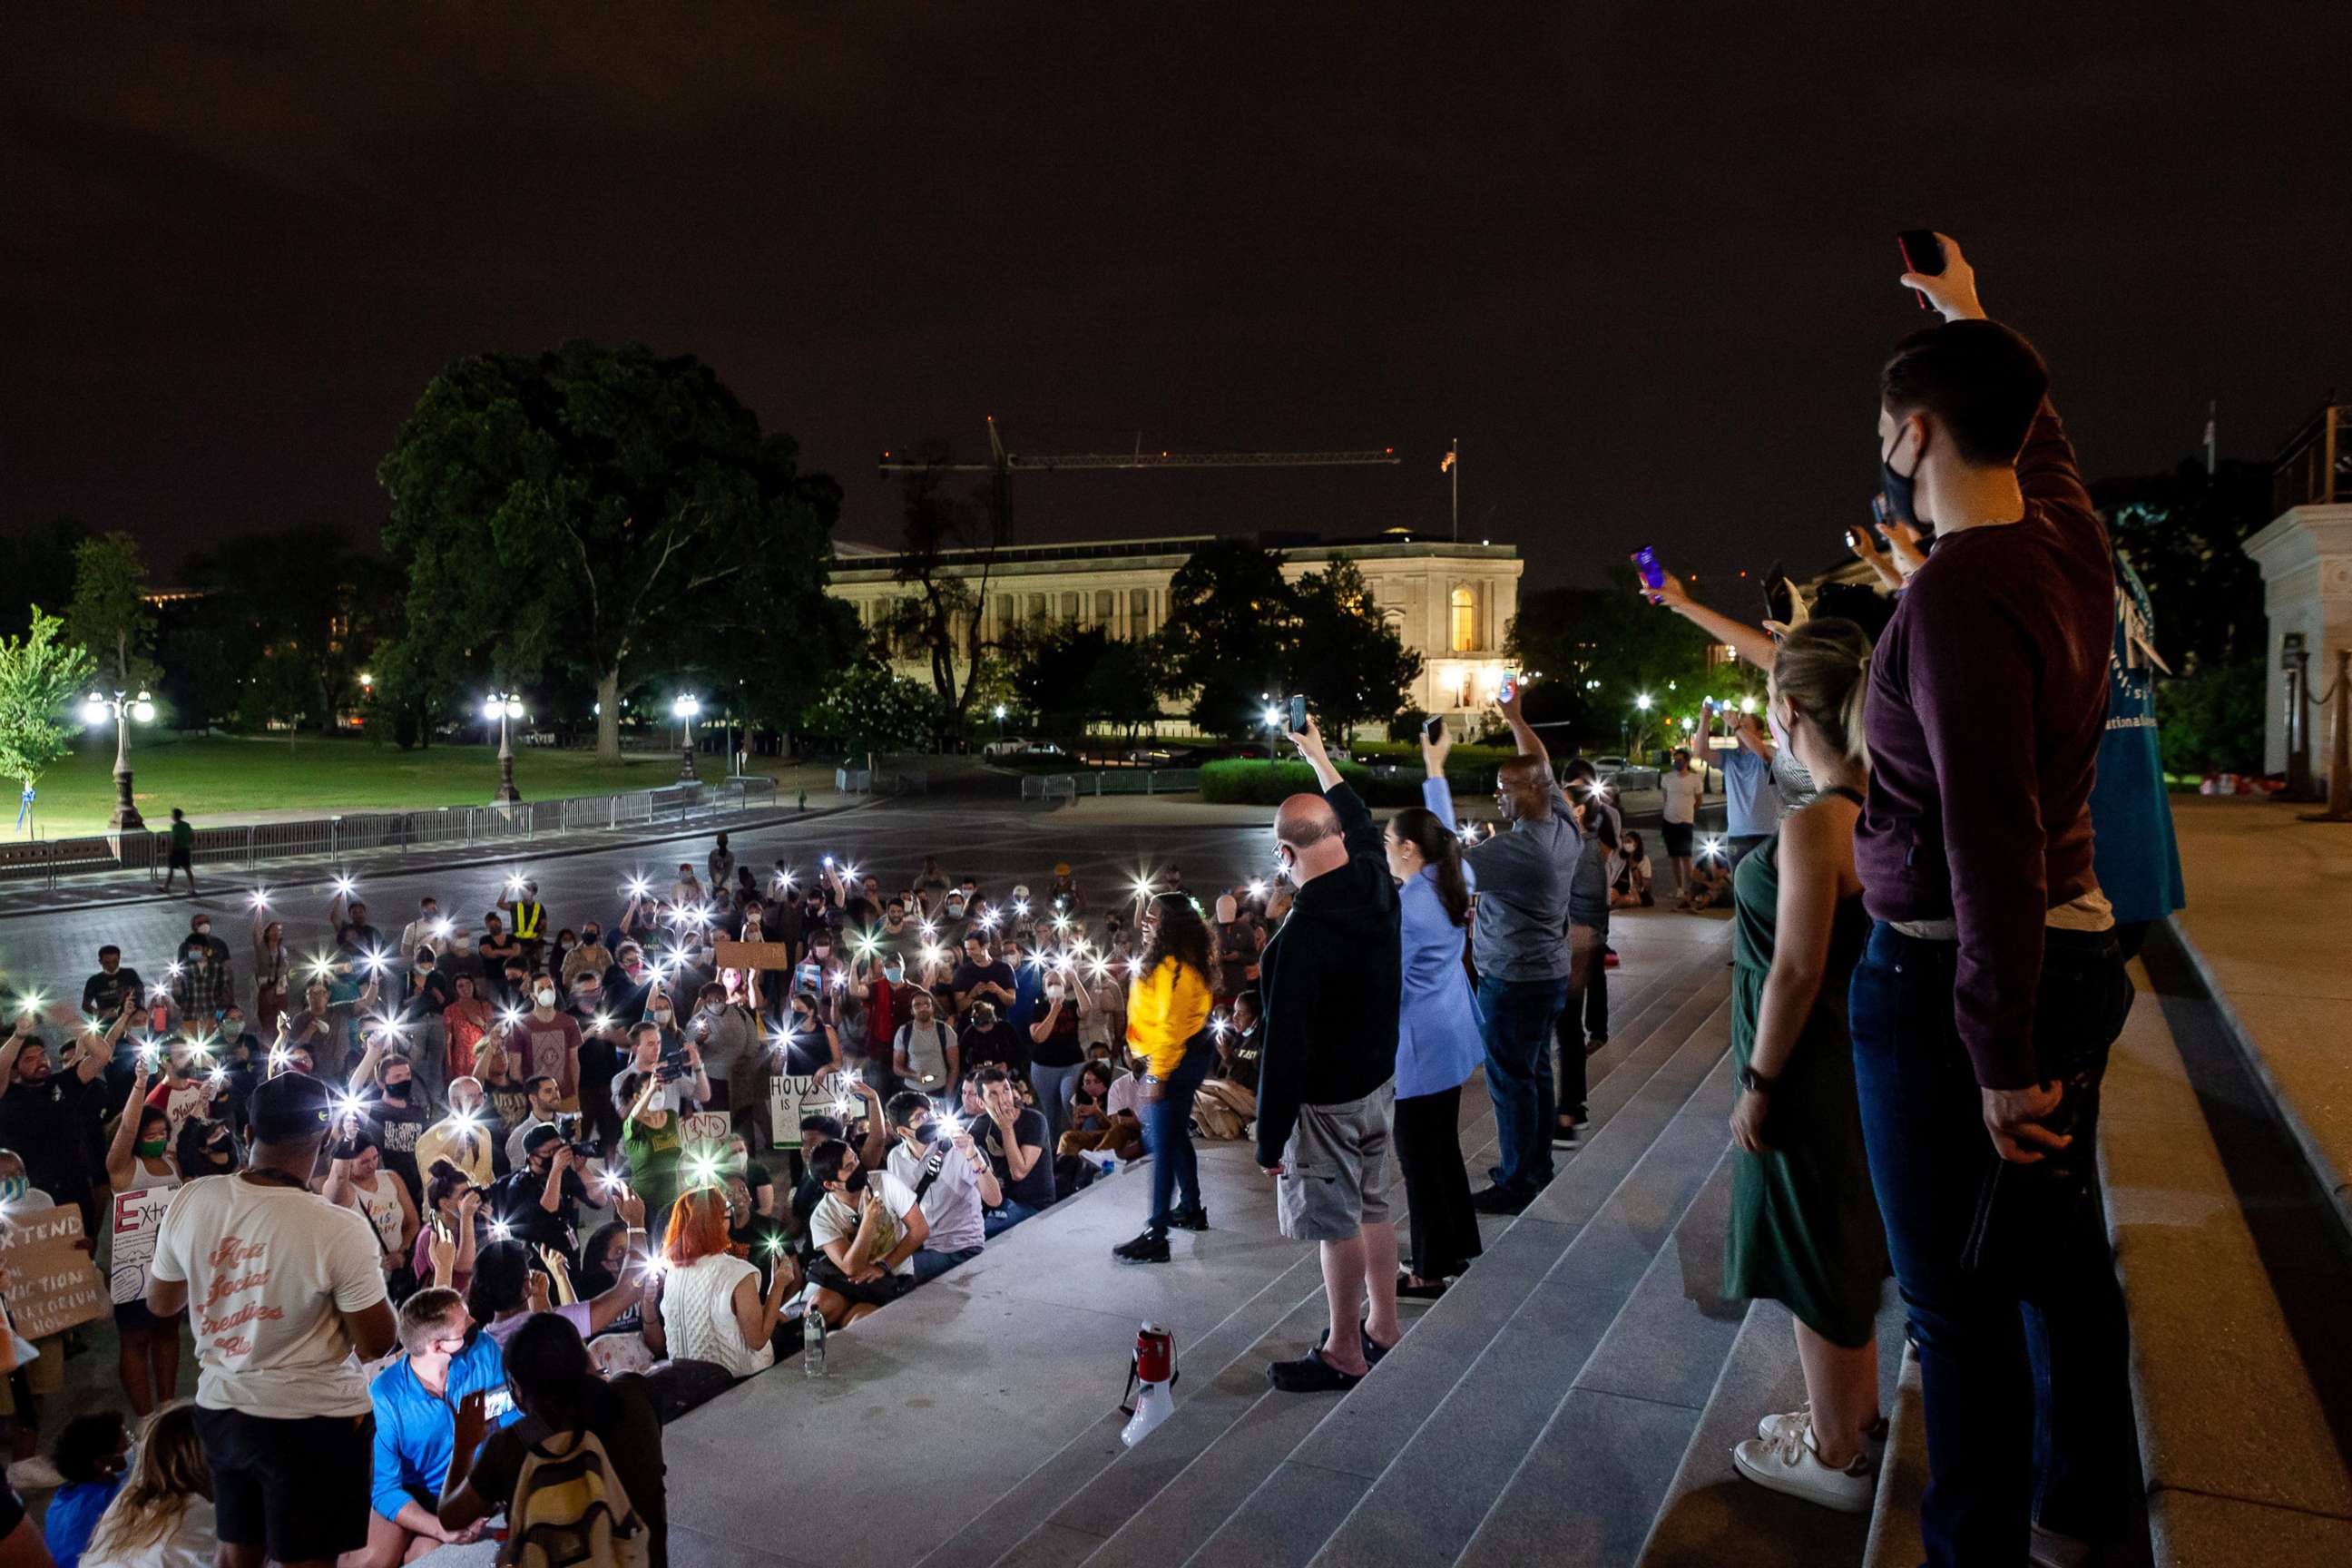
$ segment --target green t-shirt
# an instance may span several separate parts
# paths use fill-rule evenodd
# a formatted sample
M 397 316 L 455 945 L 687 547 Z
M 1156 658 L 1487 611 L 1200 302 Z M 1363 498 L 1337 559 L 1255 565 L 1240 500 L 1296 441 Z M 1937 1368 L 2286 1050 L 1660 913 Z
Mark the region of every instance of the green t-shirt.
M 648 1232 L 656 1238 L 665 1234 L 671 1207 L 678 1194 L 680 1164 L 683 1152 L 678 1115 L 672 1111 L 659 1129 L 649 1129 L 634 1117 L 625 1121 L 621 1137 L 631 1184 L 644 1203 Z
M 172 824 L 170 830 L 171 846 L 174 851 L 187 851 L 193 847 L 194 827 L 184 819 L 178 819 Z

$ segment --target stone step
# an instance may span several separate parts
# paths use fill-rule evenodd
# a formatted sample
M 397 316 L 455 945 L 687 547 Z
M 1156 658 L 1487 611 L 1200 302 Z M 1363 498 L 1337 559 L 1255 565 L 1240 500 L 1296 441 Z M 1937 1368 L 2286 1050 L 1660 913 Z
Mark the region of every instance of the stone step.
M 1906 1344 L 1901 1361 L 1894 1405 L 1887 1411 L 1890 1426 L 1889 1440 L 1881 1459 L 1880 1475 L 1863 1558 L 1864 1568 L 1912 1568 L 1923 1561 L 1924 1548 L 1919 1528 L 1919 1507 L 1927 1484 L 1926 1431 L 1917 1359 Z
M 1869 1529 L 1868 1517 L 1840 1514 L 1759 1487 L 1740 1477 L 1730 1458 L 1733 1446 L 1754 1436 L 1762 1415 L 1798 1409 L 1806 1396 L 1788 1310 L 1774 1300 L 1751 1302 L 1638 1559 L 1639 1568 L 1706 1568 L 1735 1562 L 1746 1568 L 1801 1568 L 1860 1562 Z M 1902 1303 L 1890 1284 L 1878 1322 L 1882 1411 L 1892 1409 L 1904 1347 Z
M 1699 1089 L 1727 1095 L 1727 1019 L 1718 1011 L 1587 1145 L 1503 1238 L 1509 1252 L 1549 1263 L 1493 1329 L 1470 1309 L 1443 1323 L 1434 1310 L 1373 1377 L 1339 1402 L 1210 1537 L 1191 1563 L 1278 1568 L 1312 1562 L 1450 1562 L 1597 1345 L 1722 1152 L 1722 1109 Z
M 2142 994 L 2112 1054 L 2103 1089 L 2101 1158 L 2108 1223 L 2129 1320 L 2133 1391 L 2151 1547 L 2158 1564 L 2243 1561 L 2246 1542 L 2262 1542 L 2261 1562 L 2284 1568 L 2352 1562 L 2352 1344 L 2342 1331 L 2352 1276 L 2330 1194 L 2314 1173 L 2230 1037 L 2228 1021 L 2159 929 L 2138 967 Z
M 1102 1551 L 1096 1562 L 1169 1564 L 1182 1562 L 1236 1500 L 1321 1421 L 1333 1402 L 1271 1394 L 1263 1381 L 1265 1363 L 1298 1352 L 1321 1328 L 1323 1312 L 1319 1292 L 1259 1348 L 1239 1360 L 1196 1412 L 1179 1412 L 1146 1442 L 1094 1473 L 1015 1547 L 995 1559 L 1006 1567 L 1067 1563 L 1090 1542 Z M 1489 1338 L 1559 1255 L 1557 1235 L 1531 1235 L 1514 1243 L 1511 1216 L 1482 1217 L 1487 1255 L 1441 1300 L 1418 1313 L 1407 1303 L 1405 1348 L 1433 1335 Z M 1465 1124 L 1491 1128 L 1491 1107 L 1475 1080 L 1465 1093 Z M 1404 1374 L 1407 1360 L 1402 1346 L 1375 1379 L 1349 1397 L 1360 1400 L 1373 1388 Z M 1475 1183 L 1483 1181 L 1483 1154 L 1465 1155 Z M 1625 1155 L 1601 1154 L 1622 1169 L 1639 1152 L 1629 1145 Z M 1458 1373 L 1458 1363 L 1444 1375 L 1446 1387 Z M 1571 1169 L 1584 1156 L 1567 1157 Z

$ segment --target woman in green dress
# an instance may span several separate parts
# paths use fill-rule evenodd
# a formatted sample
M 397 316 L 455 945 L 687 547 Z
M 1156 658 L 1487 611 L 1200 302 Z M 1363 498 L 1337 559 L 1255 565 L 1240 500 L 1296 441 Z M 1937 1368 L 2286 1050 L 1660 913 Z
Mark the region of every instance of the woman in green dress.
M 1878 1428 L 1875 1321 L 1889 1262 L 1864 1149 L 1846 1016 L 1847 984 L 1870 930 L 1853 861 L 1853 835 L 1869 774 L 1861 726 L 1871 643 L 1853 621 L 1811 621 L 1787 634 L 1773 658 L 1768 713 L 1777 747 L 1810 774 L 1816 793 L 1736 869 L 1733 1051 L 1740 1091 L 1730 1121 L 1736 1152 L 1725 1288 L 1727 1297 L 1779 1300 L 1792 1312 L 1809 1407 L 1759 1422 L 1759 1436 L 1734 1449 L 1738 1468 L 1759 1484 L 1845 1511 L 1866 1511 L 1874 1488 L 1865 1436 Z

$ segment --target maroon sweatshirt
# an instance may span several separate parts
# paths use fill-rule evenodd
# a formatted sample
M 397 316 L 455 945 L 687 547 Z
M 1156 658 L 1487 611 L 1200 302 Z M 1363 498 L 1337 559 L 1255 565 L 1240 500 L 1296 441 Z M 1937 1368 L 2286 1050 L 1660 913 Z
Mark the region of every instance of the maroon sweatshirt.
M 2039 1082 L 2032 1032 L 2048 911 L 2096 888 L 2088 805 L 2105 710 L 2114 589 L 2108 543 L 2057 416 L 2045 401 L 2015 465 L 2027 508 L 2021 522 L 1968 529 L 1939 538 L 1927 563 L 1911 578 L 1873 657 L 1865 729 L 1874 770 L 1855 848 L 1867 911 L 1880 921 L 1955 921 L 1958 937 L 1956 1024 L 1981 1086 L 2010 1090 Z

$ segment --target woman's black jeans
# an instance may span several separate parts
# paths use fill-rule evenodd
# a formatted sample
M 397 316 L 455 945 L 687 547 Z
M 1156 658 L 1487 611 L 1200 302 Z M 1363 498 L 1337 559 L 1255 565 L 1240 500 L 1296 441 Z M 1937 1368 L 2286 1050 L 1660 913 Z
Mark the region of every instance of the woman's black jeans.
M 1938 1567 L 2025 1561 L 2029 1522 L 2095 1542 L 2118 1534 L 2126 1505 L 2132 1436 L 2126 1314 L 2110 1253 L 2095 1164 L 2099 1080 L 2133 996 L 2112 932 L 2048 931 L 2034 1026 L 2039 1077 L 2068 1085 L 2053 1121 L 2074 1136 L 2069 1150 L 2031 1166 L 2000 1162 L 1983 1125 L 1980 1089 L 1953 1020 L 1958 943 L 1913 939 L 1878 924 L 1852 981 L 1850 1020 L 1868 1162 L 1922 1373 L 1930 1470 L 1920 1521 L 1928 1563 Z

